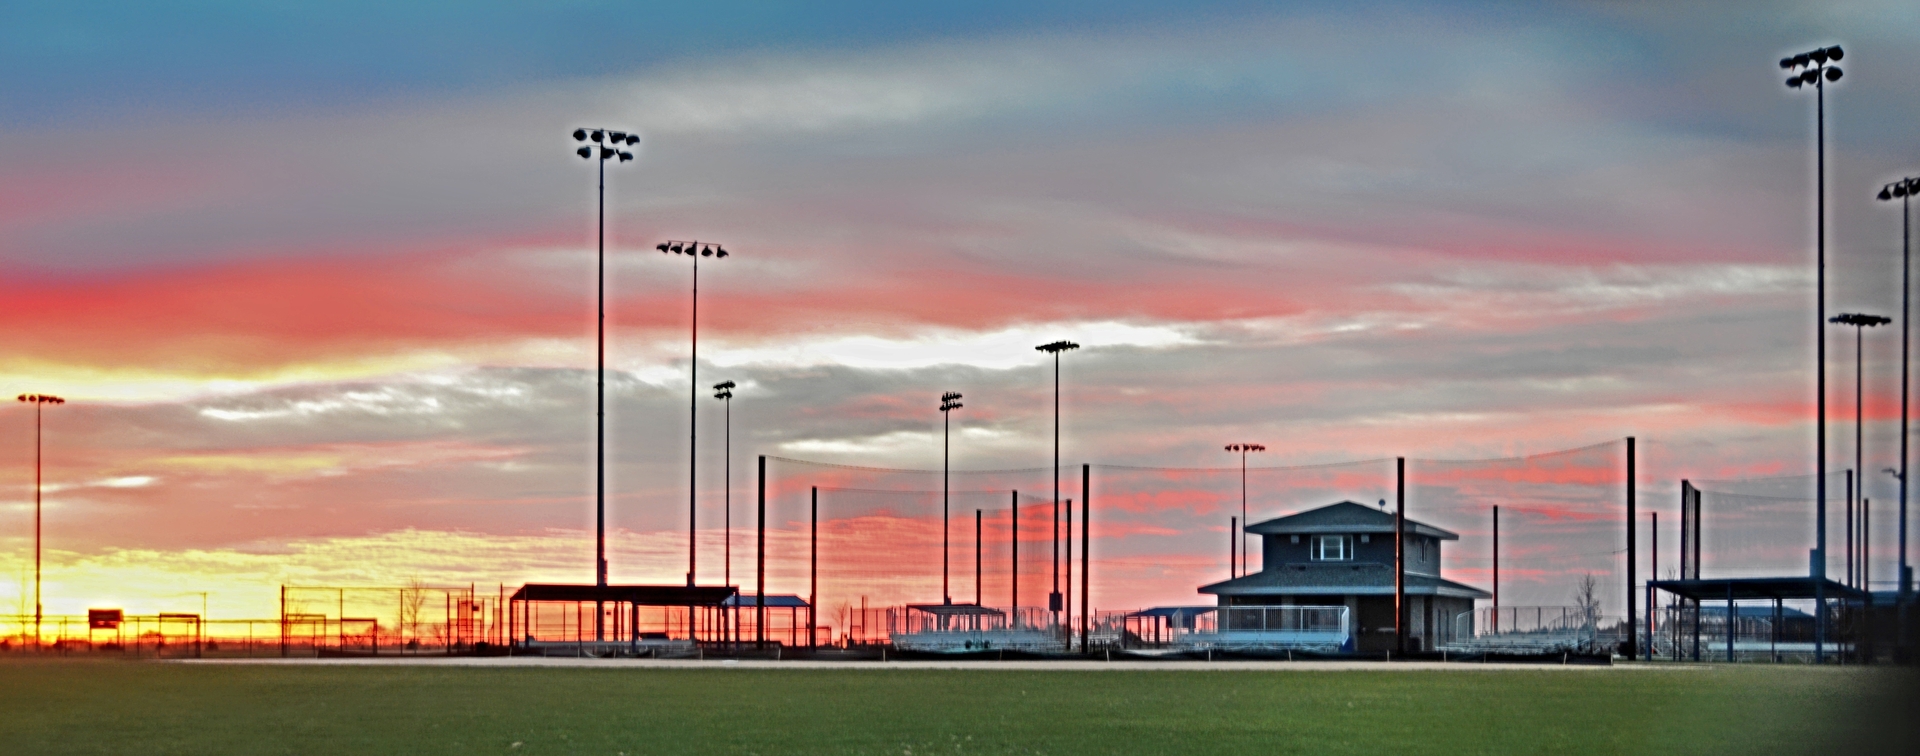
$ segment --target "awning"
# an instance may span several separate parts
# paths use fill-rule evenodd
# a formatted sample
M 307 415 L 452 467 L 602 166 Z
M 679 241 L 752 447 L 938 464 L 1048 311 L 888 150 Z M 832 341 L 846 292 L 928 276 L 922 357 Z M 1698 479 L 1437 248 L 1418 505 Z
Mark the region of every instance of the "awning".
M 1777 599 L 1789 600 L 1815 599 L 1817 589 L 1826 599 L 1857 601 L 1865 600 L 1865 592 L 1828 579 L 1817 579 L 1809 577 L 1761 577 L 1757 578 L 1737 578 L 1670 580 L 1650 581 L 1650 587 L 1688 599 L 1706 602 L 1711 601 Z
M 698 586 L 616 585 L 601 586 L 580 584 L 525 584 L 510 597 L 513 601 L 588 602 L 619 603 L 647 606 L 719 606 L 738 591 L 731 586 Z
M 910 610 L 922 612 L 938 616 L 1000 616 L 1005 613 L 997 609 L 987 608 L 972 604 L 908 604 L 906 608 Z

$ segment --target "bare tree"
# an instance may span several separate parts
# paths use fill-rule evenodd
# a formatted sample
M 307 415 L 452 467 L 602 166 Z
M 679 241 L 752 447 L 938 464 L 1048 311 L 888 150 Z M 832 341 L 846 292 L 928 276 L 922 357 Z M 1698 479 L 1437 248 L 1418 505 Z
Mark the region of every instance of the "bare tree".
M 408 648 L 416 647 L 419 639 L 420 615 L 426 599 L 427 585 L 416 576 L 408 579 L 400 592 L 400 622 L 403 635 L 402 642 L 406 643 L 406 636 L 410 635 L 413 640 L 413 645 L 407 645 Z
M 1592 573 L 1583 573 L 1576 583 L 1574 599 L 1575 605 L 1579 608 L 1583 626 L 1596 627 L 1600 614 L 1599 581 Z

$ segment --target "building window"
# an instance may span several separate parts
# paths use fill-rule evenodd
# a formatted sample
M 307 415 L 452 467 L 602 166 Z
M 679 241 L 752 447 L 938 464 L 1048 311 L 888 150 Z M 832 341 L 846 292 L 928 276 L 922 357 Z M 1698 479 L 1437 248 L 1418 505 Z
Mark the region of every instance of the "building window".
M 1332 535 L 1328 536 L 1314 536 L 1312 546 L 1312 553 L 1313 559 L 1323 561 L 1343 561 L 1352 559 L 1351 536 L 1343 535 Z

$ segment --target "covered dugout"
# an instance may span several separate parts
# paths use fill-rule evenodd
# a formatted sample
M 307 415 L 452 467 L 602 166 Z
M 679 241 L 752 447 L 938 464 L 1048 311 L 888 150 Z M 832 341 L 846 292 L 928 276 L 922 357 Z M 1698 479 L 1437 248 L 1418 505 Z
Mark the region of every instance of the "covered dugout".
M 699 643 L 725 640 L 724 604 L 738 592 L 733 586 L 588 585 L 574 584 L 525 584 L 509 598 L 510 637 L 516 650 L 537 653 L 561 652 L 585 655 L 662 655 L 680 651 L 692 652 Z
M 1665 592 L 1678 600 L 1667 603 L 1664 637 L 1655 638 L 1655 648 L 1664 650 L 1669 658 L 1700 660 L 1718 657 L 1734 662 L 1742 655 L 1765 656 L 1779 662 L 1787 655 L 1808 656 L 1820 662 L 1831 652 L 1845 659 L 1853 657 L 1860 641 L 1857 623 L 1850 620 L 1870 601 L 1868 593 L 1829 579 L 1808 577 L 1754 577 L 1649 581 L 1649 592 Z M 1812 622 L 1795 622 L 1784 606 L 1785 601 L 1812 602 Z M 1738 604 L 1742 602 L 1764 602 L 1772 616 L 1758 616 Z M 1702 612 L 1703 603 L 1719 603 L 1725 610 L 1714 613 Z

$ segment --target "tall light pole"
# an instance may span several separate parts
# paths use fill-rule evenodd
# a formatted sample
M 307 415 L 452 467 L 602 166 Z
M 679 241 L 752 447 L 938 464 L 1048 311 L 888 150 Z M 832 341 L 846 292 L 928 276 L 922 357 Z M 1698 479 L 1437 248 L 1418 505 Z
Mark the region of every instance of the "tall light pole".
M 1058 624 L 1058 614 L 1063 608 L 1059 577 L 1060 565 L 1060 504 L 1058 474 L 1059 462 L 1059 439 L 1060 353 L 1079 348 L 1078 344 L 1064 340 L 1037 346 L 1036 350 L 1051 353 L 1055 357 L 1054 388 L 1053 480 L 1052 589 L 1049 598 L 1049 610 L 1054 616 L 1054 623 Z
M 34 572 L 34 647 L 36 651 L 40 648 L 40 627 L 43 621 L 41 587 L 42 575 L 42 408 L 48 404 L 65 404 L 65 399 L 56 396 L 33 394 L 23 394 L 17 397 L 19 401 L 33 404 L 35 409 L 36 447 L 35 463 Z
M 608 160 L 616 159 L 623 163 L 633 160 L 633 154 L 621 148 L 639 143 L 638 135 L 615 130 L 597 129 L 576 129 L 571 133 L 577 142 L 593 141 L 594 145 L 582 145 L 576 152 L 582 159 L 598 159 L 598 207 L 597 320 L 596 425 L 596 586 L 607 586 L 608 567 L 605 555 L 604 390 L 605 355 L 605 225 L 604 221 L 605 169 Z M 596 641 L 604 640 L 602 613 L 597 603 L 596 618 Z
M 1816 90 L 1817 211 L 1816 314 L 1817 418 L 1816 431 L 1816 553 L 1814 562 L 1816 602 L 1815 637 L 1815 663 L 1824 663 L 1825 606 L 1824 585 L 1827 564 L 1826 543 L 1826 394 L 1825 332 L 1824 247 L 1825 238 L 1824 189 L 1824 83 L 1841 79 L 1842 71 L 1829 63 L 1842 59 L 1844 52 L 1838 45 L 1789 56 L 1779 61 L 1780 68 L 1794 72 L 1786 81 L 1787 87 L 1795 89 L 1811 84 Z
M 963 407 L 959 400 L 963 397 L 959 392 L 945 392 L 942 396 L 939 408 L 943 416 L 943 458 L 942 503 L 943 542 L 942 559 L 942 590 L 943 604 L 952 604 L 949 588 L 949 505 L 950 423 L 951 411 Z
M 1899 602 L 1903 612 L 1911 590 L 1911 579 L 1907 559 L 1907 495 L 1909 396 L 1910 300 L 1910 198 L 1920 191 L 1920 177 L 1908 177 L 1884 186 L 1877 196 L 1880 201 L 1902 200 L 1902 239 L 1901 243 L 1902 281 L 1901 377 L 1900 458 L 1897 475 L 1899 482 L 1899 542 L 1898 579 Z
M 695 542 L 696 512 L 695 464 L 697 457 L 697 342 L 698 294 L 698 262 L 701 257 L 725 258 L 730 254 L 717 244 L 705 244 L 695 241 L 681 241 L 669 240 L 655 246 L 660 252 L 687 255 L 693 262 L 692 295 L 692 347 L 690 363 L 689 458 L 689 567 L 686 577 L 689 588 L 695 585 L 697 547 Z
M 716 391 L 714 398 L 721 400 L 725 403 L 724 441 L 723 450 L 723 496 L 724 508 L 723 585 L 731 585 L 730 571 L 731 519 L 730 492 L 731 488 L 730 465 L 730 407 L 736 383 L 730 380 L 712 386 Z
M 1859 482 L 1856 489 L 1863 497 L 1866 479 L 1862 465 L 1863 371 L 1863 332 L 1865 328 L 1888 324 L 1892 319 L 1882 316 L 1857 313 L 1841 313 L 1829 319 L 1832 323 L 1856 327 L 1856 403 L 1855 466 Z M 1848 572 L 1849 584 L 1864 583 L 1857 567 L 1858 563 L 1854 558 L 1854 551 L 1850 548 L 1848 554 Z M 1851 499 L 1848 503 L 1847 521 L 1849 545 L 1853 544 L 1855 503 Z
M 1265 446 L 1258 444 L 1241 444 L 1237 443 L 1226 445 L 1225 451 L 1239 453 L 1241 457 L 1242 485 L 1242 510 L 1241 521 L 1243 525 L 1250 524 L 1248 516 L 1247 491 L 1247 466 L 1246 457 L 1248 453 L 1265 451 Z M 1244 529 L 1238 536 L 1241 547 L 1239 571 L 1241 576 L 1247 574 L 1247 558 L 1246 539 Z

